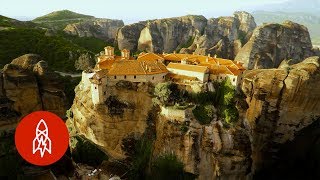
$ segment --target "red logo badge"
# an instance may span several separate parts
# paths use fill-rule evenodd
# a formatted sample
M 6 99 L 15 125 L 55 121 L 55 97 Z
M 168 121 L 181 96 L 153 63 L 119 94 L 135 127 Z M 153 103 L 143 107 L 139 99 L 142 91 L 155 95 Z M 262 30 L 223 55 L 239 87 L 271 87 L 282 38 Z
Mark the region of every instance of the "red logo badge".
M 44 166 L 52 164 L 59 160 L 65 153 L 68 147 L 69 139 L 68 129 L 62 119 L 56 115 L 52 113 L 44 111 L 37 111 L 25 116 L 19 124 L 16 129 L 15 136 L 15 144 L 17 149 L 19 153 L 24 159 L 30 163 L 35 165 Z

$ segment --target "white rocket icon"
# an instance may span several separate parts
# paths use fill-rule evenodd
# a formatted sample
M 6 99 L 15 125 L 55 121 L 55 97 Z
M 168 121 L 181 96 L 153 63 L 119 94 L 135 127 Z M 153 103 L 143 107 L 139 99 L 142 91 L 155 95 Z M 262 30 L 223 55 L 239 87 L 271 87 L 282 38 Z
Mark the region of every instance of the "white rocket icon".
M 49 132 L 48 127 L 44 120 L 42 118 L 37 125 L 36 130 L 36 135 L 33 141 L 33 154 L 34 154 L 38 151 L 40 152 L 41 158 L 45 155 L 43 154 L 47 151 L 50 155 L 51 153 L 51 141 L 48 135 Z

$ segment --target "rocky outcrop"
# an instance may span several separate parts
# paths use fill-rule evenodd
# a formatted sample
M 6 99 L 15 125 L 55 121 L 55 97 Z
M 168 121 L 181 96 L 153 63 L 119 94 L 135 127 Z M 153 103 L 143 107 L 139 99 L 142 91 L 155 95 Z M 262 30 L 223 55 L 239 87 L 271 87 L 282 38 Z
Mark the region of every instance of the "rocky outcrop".
M 254 18 L 249 13 L 243 12 L 236 12 L 233 17 L 227 17 L 213 18 L 208 20 L 202 16 L 194 16 L 192 15 L 174 18 L 154 20 L 133 24 L 122 27 L 119 31 L 117 41 L 120 49 L 126 48 L 132 51 L 147 51 L 160 53 L 167 52 L 180 51 L 184 53 L 190 53 L 195 52 L 199 54 L 208 54 L 206 53 L 216 54 L 221 57 L 233 59 L 238 51 L 247 41 L 250 37 L 255 26 Z
M 32 112 L 42 110 L 50 111 L 57 114 L 61 117 L 65 117 L 66 105 L 66 96 L 65 98 L 63 83 L 58 80 L 57 75 L 49 70 L 46 63 L 40 56 L 32 54 L 28 54 L 15 59 L 9 64 L 5 65 L 0 74 L 0 100 L 1 98 L 0 107 L 0 129 L 4 130 L 14 129 L 20 118 Z
M 122 140 L 132 135 L 138 139 L 144 132 L 147 126 L 147 121 L 148 114 L 152 107 L 151 94 L 148 93 L 149 85 L 147 84 L 125 84 L 119 83 L 113 86 L 108 86 L 106 92 L 112 95 L 107 100 L 105 104 L 94 106 L 91 99 L 90 86 L 83 81 L 75 89 L 76 94 L 74 102 L 70 110 L 72 115 L 67 122 L 68 126 L 72 129 L 71 135 L 75 133 L 79 135 L 82 135 L 93 142 L 98 145 L 111 157 L 122 161 L 126 157 L 124 151 L 122 148 Z
M 213 18 L 209 19 L 203 35 L 196 37 L 192 45 L 181 52 L 195 52 L 196 54 L 200 54 L 205 55 L 209 53 L 223 58 L 234 59 L 240 48 L 247 42 L 256 26 L 254 19 L 249 13 L 243 12 L 235 12 L 233 17 L 225 17 Z
M 203 32 L 205 26 L 207 22 L 206 18 L 202 16 L 183 16 L 183 17 L 164 19 L 149 21 L 141 32 L 140 37 L 138 41 L 138 50 L 143 50 L 160 53 L 161 52 L 171 52 L 177 49 L 180 49 L 186 45 L 188 41 L 192 41 L 194 37 Z
M 138 22 L 140 23 L 129 24 L 131 25 L 126 25 L 119 29 L 118 33 L 117 34 L 117 44 L 120 50 L 124 49 L 128 49 L 132 51 L 137 51 L 138 47 L 138 42 L 142 29 L 145 27 L 146 23 L 147 22 Z
M 64 30 L 64 32 L 65 32 L 72 35 L 76 35 L 80 37 L 95 37 L 101 39 L 110 43 L 113 43 L 117 34 L 118 29 L 125 25 L 124 24 L 122 20 L 101 19 L 96 19 L 92 20 L 88 20 L 81 22 L 67 25 Z
M 91 54 L 87 53 L 84 53 L 80 55 L 79 58 L 75 61 L 75 65 L 74 65 L 77 70 L 84 70 L 93 69 L 95 65 L 96 62 L 95 61 Z
M 197 120 L 192 117 L 189 121 L 183 122 L 161 116 L 160 116 L 156 124 L 156 137 L 154 152 L 155 156 L 163 154 L 168 154 L 173 153 L 182 161 L 185 166 L 185 171 L 193 174 L 198 175 L 198 179 L 214 179 L 218 178 L 227 179 L 245 179 L 248 171 L 250 171 L 251 166 L 250 151 L 251 153 L 250 142 L 245 130 L 242 128 L 227 128 L 219 121 L 214 121 L 208 125 L 200 125 Z M 181 127 L 187 127 L 186 131 Z
M 309 33 L 307 28 L 301 25 L 288 21 L 287 21 L 282 24 L 267 24 L 260 26 L 254 30 L 253 35 L 245 46 L 241 49 L 237 55 L 235 60 L 243 62 L 245 66 L 249 69 L 276 68 L 280 65 L 283 60 L 291 60 L 295 63 L 297 63 L 304 59 L 313 55 L 312 46 Z
M 311 57 L 297 64 L 276 69 L 262 70 L 251 70 L 246 72 L 243 76 L 243 82 L 241 88 L 246 96 L 246 101 L 250 107 L 247 110 L 243 111 L 244 123 L 248 131 L 250 137 L 252 152 L 252 174 L 264 168 L 268 168 L 271 164 L 277 160 L 276 154 L 284 143 L 294 140 L 297 135 L 304 128 L 309 126 L 320 118 L 320 89 L 316 84 L 320 84 L 320 74 L 319 57 Z

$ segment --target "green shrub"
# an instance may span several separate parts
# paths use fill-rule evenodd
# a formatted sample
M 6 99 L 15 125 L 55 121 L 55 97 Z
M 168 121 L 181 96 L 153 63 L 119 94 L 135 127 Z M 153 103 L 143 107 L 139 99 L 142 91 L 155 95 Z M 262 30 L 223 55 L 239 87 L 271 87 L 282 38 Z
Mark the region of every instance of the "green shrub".
M 73 146 L 72 155 L 73 160 L 78 163 L 84 163 L 93 166 L 97 166 L 101 164 L 104 160 L 108 160 L 108 158 L 106 154 L 102 151 L 93 143 L 83 137 L 77 136 L 71 138 L 71 146 Z
M 163 180 L 167 179 L 170 180 L 176 180 L 189 179 L 193 179 L 195 178 L 191 176 L 184 172 L 184 166 L 182 162 L 173 154 L 166 154 L 160 156 L 153 162 L 151 170 L 151 175 L 150 179 Z
M 213 119 L 216 112 L 215 111 L 213 105 L 197 105 L 197 106 L 193 111 L 193 113 L 195 117 L 199 122 L 199 123 L 204 125 L 205 124 L 209 124 Z
M 147 175 L 147 171 L 152 152 L 152 141 L 144 136 L 141 139 L 137 140 L 135 138 L 131 137 L 124 139 L 122 143 L 122 149 L 127 153 L 125 154 L 129 157 L 127 159 L 130 163 L 129 171 L 128 174 L 128 178 L 131 179 L 144 179 Z

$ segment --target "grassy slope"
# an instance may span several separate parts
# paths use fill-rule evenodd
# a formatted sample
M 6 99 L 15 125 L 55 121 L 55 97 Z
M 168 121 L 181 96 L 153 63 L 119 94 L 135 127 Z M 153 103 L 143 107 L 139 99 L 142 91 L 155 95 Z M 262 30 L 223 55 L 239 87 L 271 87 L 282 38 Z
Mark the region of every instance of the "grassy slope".
M 274 12 L 258 11 L 253 13 L 253 15 L 257 24 L 267 23 L 271 23 L 273 22 L 277 23 L 281 23 L 285 21 L 286 20 L 290 20 L 297 23 L 305 25 L 309 30 L 312 41 L 314 45 L 320 45 L 320 16 L 315 14 L 299 12 L 294 13 L 284 12 Z

